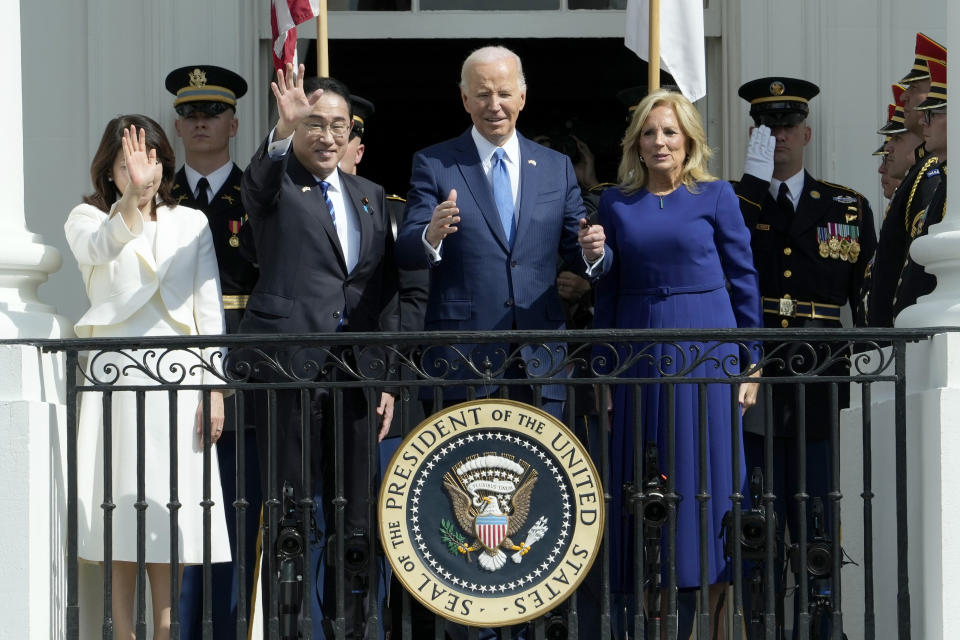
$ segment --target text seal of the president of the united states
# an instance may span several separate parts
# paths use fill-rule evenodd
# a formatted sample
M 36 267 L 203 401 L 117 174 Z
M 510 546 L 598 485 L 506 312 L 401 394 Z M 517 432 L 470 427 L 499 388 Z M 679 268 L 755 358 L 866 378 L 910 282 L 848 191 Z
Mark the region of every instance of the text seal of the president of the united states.
M 602 538 L 604 519 L 603 493 L 597 472 L 581 443 L 560 421 L 532 406 L 507 400 L 484 400 L 457 404 L 428 418 L 406 437 L 386 468 L 379 499 L 379 525 L 383 549 L 402 584 L 426 607 L 445 618 L 467 625 L 493 627 L 519 623 L 544 614 L 572 594 L 591 568 Z

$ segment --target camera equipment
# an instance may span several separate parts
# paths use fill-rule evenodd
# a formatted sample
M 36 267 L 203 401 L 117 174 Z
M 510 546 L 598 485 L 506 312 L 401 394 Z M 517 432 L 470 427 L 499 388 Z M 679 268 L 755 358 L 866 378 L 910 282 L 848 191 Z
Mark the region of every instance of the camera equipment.
M 343 572 L 348 581 L 348 587 L 353 598 L 353 628 L 355 633 L 359 633 L 359 637 L 363 637 L 365 624 L 364 611 L 364 604 L 369 588 L 368 572 L 370 559 L 368 550 L 369 540 L 366 532 L 361 529 L 355 529 L 344 537 Z M 328 541 L 327 550 L 327 557 L 329 566 L 338 567 L 336 535 L 331 535 Z
M 566 614 L 562 612 L 553 611 L 546 616 L 544 636 L 546 640 L 567 640 L 568 636 L 568 624 Z
M 810 636 L 813 640 L 818 640 L 828 632 L 829 625 L 825 622 L 833 611 L 833 589 L 831 580 L 833 563 L 832 539 L 826 534 L 824 507 L 822 498 L 814 497 L 811 502 L 811 517 L 813 524 L 813 535 L 806 545 L 807 557 L 805 569 L 809 577 L 808 586 L 809 591 L 808 610 L 811 615 Z M 798 577 L 802 569 L 800 562 L 800 544 L 792 544 L 788 552 L 791 569 Z
M 664 478 L 659 471 L 657 446 L 650 441 L 645 448 L 645 472 L 646 476 L 643 487 L 643 492 L 641 497 L 642 513 L 644 524 L 649 527 L 659 527 L 667 522 L 667 505 L 663 490 Z
M 766 523 L 767 515 L 765 509 L 760 506 L 760 498 L 762 494 L 763 476 L 759 467 L 754 467 L 750 478 L 751 508 L 742 511 L 739 533 L 733 531 L 733 515 L 732 511 L 725 512 L 722 522 L 725 543 L 724 550 L 726 556 L 732 558 L 734 541 L 739 540 L 741 547 L 741 558 L 747 560 L 763 560 L 766 556 Z M 772 525 L 775 531 L 777 526 L 776 515 L 771 512 Z
M 279 530 L 274 546 L 278 569 L 277 578 L 280 636 L 281 640 L 295 640 L 299 637 L 298 630 L 298 618 L 302 601 L 303 572 L 305 544 L 301 530 L 302 524 L 292 486 L 285 482 L 282 491 L 282 504 L 283 514 L 279 526 Z
M 811 515 L 813 522 L 813 535 L 807 546 L 807 555 L 806 570 L 811 577 L 817 579 L 830 578 L 832 571 L 833 563 L 832 540 L 825 532 L 823 500 L 819 497 L 812 498 Z M 800 571 L 800 552 L 799 545 L 795 544 L 790 546 L 789 557 L 792 571 L 798 575 Z

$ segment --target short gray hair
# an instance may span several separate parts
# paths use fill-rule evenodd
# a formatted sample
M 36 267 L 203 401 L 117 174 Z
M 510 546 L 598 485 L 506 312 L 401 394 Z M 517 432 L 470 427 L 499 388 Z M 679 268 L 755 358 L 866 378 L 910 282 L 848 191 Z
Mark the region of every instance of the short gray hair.
M 467 76 L 469 68 L 478 63 L 490 63 L 507 59 L 513 59 L 516 64 L 518 82 L 522 90 L 526 90 L 526 83 L 521 61 L 517 54 L 503 46 L 486 46 L 472 52 L 465 60 L 462 66 L 461 71 L 460 88 L 465 91 L 468 85 Z

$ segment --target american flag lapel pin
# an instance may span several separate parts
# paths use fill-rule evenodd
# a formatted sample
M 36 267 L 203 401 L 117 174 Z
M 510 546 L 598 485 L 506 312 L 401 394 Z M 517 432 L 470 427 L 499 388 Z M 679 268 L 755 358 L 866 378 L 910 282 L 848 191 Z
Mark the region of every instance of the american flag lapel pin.
M 535 166 L 537 165 L 536 161 L 533 159 L 528 159 L 528 164 Z
M 370 213 L 371 213 L 369 208 L 368 207 L 369 201 L 367 197 L 361 197 L 361 202 L 363 206 L 364 211 L 369 214 Z
M 307 192 L 311 190 L 311 187 L 309 186 L 303 186 L 301 189 L 302 192 Z

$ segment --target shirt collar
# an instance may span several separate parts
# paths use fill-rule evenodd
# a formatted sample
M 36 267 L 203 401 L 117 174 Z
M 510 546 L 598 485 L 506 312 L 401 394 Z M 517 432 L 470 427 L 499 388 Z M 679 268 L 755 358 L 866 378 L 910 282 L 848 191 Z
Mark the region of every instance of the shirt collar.
M 798 202 L 801 193 L 803 189 L 805 178 L 805 172 L 802 168 L 801 170 L 786 180 L 782 181 L 775 178 L 771 178 L 770 189 L 770 193 L 775 200 L 778 197 L 780 184 L 786 183 L 788 188 L 791 200 L 795 203 Z
M 485 168 L 491 164 L 493 154 L 498 147 L 490 142 L 480 134 L 474 125 L 471 129 L 471 134 L 480 158 Z M 519 140 L 515 129 L 501 147 L 505 150 L 505 159 L 512 164 L 519 166 Z
M 233 162 L 231 160 L 205 177 L 213 190 L 214 195 L 218 192 L 228 178 L 233 166 Z M 198 181 L 204 176 L 189 165 L 185 163 L 184 169 L 187 182 L 192 194 L 196 193 Z
M 338 192 L 342 192 L 342 190 L 339 167 L 337 168 L 325 178 L 321 178 L 313 174 L 318 183 L 325 180 L 329 185 L 328 190 L 331 189 Z

